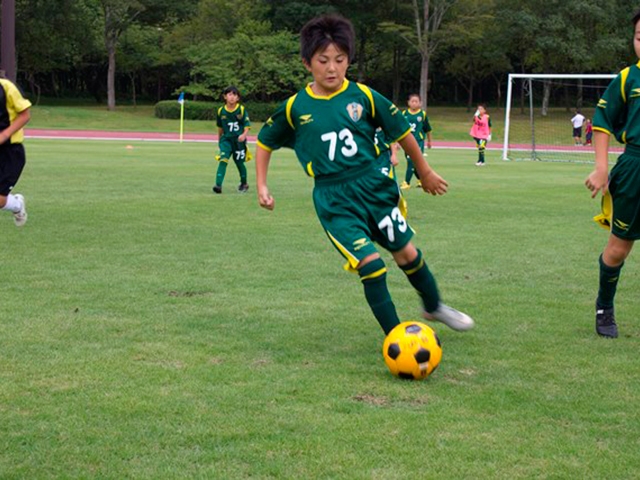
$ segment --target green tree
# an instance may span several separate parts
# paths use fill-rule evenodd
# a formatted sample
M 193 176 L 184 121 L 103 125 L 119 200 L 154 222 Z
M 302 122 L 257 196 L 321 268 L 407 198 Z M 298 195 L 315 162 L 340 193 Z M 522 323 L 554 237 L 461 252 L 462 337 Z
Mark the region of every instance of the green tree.
M 300 60 L 298 38 L 290 32 L 284 31 L 273 34 L 266 28 L 261 31 L 254 25 L 250 34 L 242 30 L 231 38 L 195 47 L 188 51 L 188 57 L 193 66 L 191 73 L 193 80 L 184 90 L 194 95 L 203 95 L 218 100 L 221 90 L 230 85 L 237 85 L 245 96 L 263 101 L 280 99 L 296 91 L 304 85 L 307 74 Z
M 392 22 L 381 22 L 380 27 L 387 31 L 394 31 L 420 54 L 420 87 L 419 92 L 425 109 L 428 103 L 428 92 L 429 68 L 431 59 L 443 40 L 443 36 L 439 31 L 450 9 L 456 4 L 458 0 L 411 0 L 411 9 L 413 24 L 409 25 Z
M 72 72 L 84 63 L 86 59 L 98 50 L 99 37 L 94 26 L 99 16 L 99 12 L 92 0 L 17 0 L 16 5 L 16 38 L 18 67 L 28 82 L 38 102 L 40 95 L 42 82 L 47 81 L 55 95 L 59 93 L 59 72 Z
M 115 84 L 116 66 L 116 53 L 119 42 L 122 35 L 129 27 L 138 15 L 140 15 L 145 8 L 144 4 L 136 0 L 99 0 L 103 15 L 104 40 L 108 59 L 107 88 L 107 104 L 109 110 L 115 110 L 116 100 Z
M 446 37 L 444 44 L 447 58 L 446 67 L 447 72 L 453 75 L 467 92 L 467 109 L 472 108 L 474 101 L 474 87 L 481 81 L 493 75 L 498 75 L 500 84 L 500 73 L 507 71 L 510 67 L 503 41 L 500 36 L 495 22 L 494 9 L 494 4 L 492 0 L 464 0 L 457 4 L 455 14 L 456 22 L 450 22 L 442 32 Z

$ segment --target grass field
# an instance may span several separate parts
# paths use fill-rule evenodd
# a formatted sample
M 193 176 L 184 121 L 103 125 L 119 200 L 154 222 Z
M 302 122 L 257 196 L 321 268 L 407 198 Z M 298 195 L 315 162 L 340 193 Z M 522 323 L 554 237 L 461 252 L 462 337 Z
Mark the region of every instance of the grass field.
M 445 356 L 437 372 L 425 382 L 404 382 L 389 375 L 380 353 L 383 337 L 364 300 L 358 278 L 341 270 L 342 259 L 330 246 L 316 220 L 310 197 L 312 185 L 289 152 L 274 157 L 269 179 L 277 208 L 271 213 L 258 208 L 254 188 L 246 195 L 234 193 L 238 173 L 230 166 L 223 196 L 211 194 L 214 172 L 211 144 L 177 144 L 108 142 L 31 140 L 28 144 L 28 165 L 18 186 L 28 200 L 29 223 L 18 230 L 6 212 L 0 218 L 4 244 L 0 318 L 0 478 L 162 478 L 355 479 L 460 478 L 515 479 L 548 478 L 634 479 L 640 470 L 638 352 L 640 345 L 640 264 L 632 257 L 624 268 L 616 308 L 622 337 L 611 342 L 595 336 L 593 321 L 598 255 L 608 235 L 590 220 L 598 208 L 582 184 L 591 167 L 584 165 L 503 162 L 490 152 L 488 167 L 476 169 L 474 152 L 432 150 L 428 160 L 450 183 L 450 193 L 438 198 L 408 190 L 409 218 L 446 302 L 474 315 L 478 327 L 462 335 L 437 325 Z M 390 267 L 389 282 L 401 319 L 417 319 L 418 299 L 397 267 Z
M 43 105 L 33 107 L 32 118 L 28 128 L 77 129 L 155 132 L 179 132 L 179 120 L 154 118 L 154 106 L 144 105 L 135 107 L 129 106 L 118 106 L 116 112 L 110 112 L 103 106 L 72 105 L 68 106 L 54 105 Z M 466 108 L 452 107 L 429 107 L 428 113 L 433 129 L 433 141 L 457 141 L 474 143 L 469 134 L 473 112 L 468 112 Z M 563 108 L 551 109 L 547 117 L 536 115 L 536 126 L 538 133 L 538 142 L 557 145 L 572 145 L 570 118 L 572 114 Z M 528 110 L 523 113 L 514 106 L 511 122 L 511 143 L 531 143 L 531 129 Z M 504 108 L 489 108 L 492 121 L 492 147 L 500 146 L 504 138 Z M 184 133 L 217 133 L 215 122 L 205 121 L 185 120 Z M 257 134 L 262 124 L 253 121 L 252 134 Z M 593 112 L 587 109 L 584 114 L 591 117 Z

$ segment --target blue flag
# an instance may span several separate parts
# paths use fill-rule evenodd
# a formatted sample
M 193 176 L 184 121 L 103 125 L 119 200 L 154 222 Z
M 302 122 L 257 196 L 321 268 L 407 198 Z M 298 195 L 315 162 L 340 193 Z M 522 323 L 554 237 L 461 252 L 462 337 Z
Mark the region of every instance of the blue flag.
M 178 103 L 183 104 L 184 104 L 184 92 L 181 92 L 178 99 Z

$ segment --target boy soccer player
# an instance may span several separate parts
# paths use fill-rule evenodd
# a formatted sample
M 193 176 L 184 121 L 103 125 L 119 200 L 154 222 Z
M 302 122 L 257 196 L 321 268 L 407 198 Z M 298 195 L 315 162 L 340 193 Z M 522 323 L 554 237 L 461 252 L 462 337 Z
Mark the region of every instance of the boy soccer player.
M 26 161 L 25 151 L 22 143 L 24 138 L 23 128 L 29 120 L 31 103 L 23 97 L 17 87 L 9 80 L 0 77 L 0 208 L 13 213 L 15 226 L 22 227 L 27 221 L 26 203 L 22 194 L 11 194 L 12 190 L 18 181 Z
M 602 337 L 615 338 L 619 335 L 614 313 L 614 299 L 621 270 L 636 240 L 640 238 L 640 61 L 634 65 L 625 68 L 610 84 L 598 103 L 593 122 L 595 158 L 595 168 L 585 181 L 585 185 L 592 193 L 592 198 L 596 197 L 599 191 L 603 193 L 603 213 L 611 215 L 608 221 L 610 232 L 608 242 L 599 258 L 599 289 L 596 301 L 596 332 Z M 609 141 L 611 135 L 626 146 L 609 176 L 608 169 L 608 159 Z M 640 60 L 640 9 L 633 18 L 634 31 L 633 44 L 636 55 Z
M 294 145 L 296 154 L 306 173 L 315 179 L 313 198 L 317 215 L 330 241 L 347 260 L 349 269 L 357 271 L 363 284 L 366 300 L 384 332 L 388 333 L 400 322 L 387 287 L 385 264 L 373 243 L 375 241 L 390 252 L 422 299 L 425 319 L 441 321 L 455 330 L 468 330 L 475 324 L 469 316 L 441 303 L 436 283 L 420 251 L 411 242 L 413 231 L 399 209 L 400 192 L 395 181 L 379 167 L 374 139 L 375 129 L 380 126 L 387 135 L 408 151 L 420 175 L 423 190 L 433 195 L 446 194 L 448 184 L 426 162 L 406 120 L 395 105 L 372 89 L 344 78 L 354 54 L 354 30 L 351 22 L 340 16 L 328 15 L 312 19 L 301 30 L 301 55 L 305 66 L 313 77 L 313 82 L 281 105 L 259 132 L 256 160 L 256 183 L 260 207 L 272 210 L 276 204 L 267 185 L 267 173 L 272 151 L 283 146 Z
M 245 108 L 240 102 L 240 93 L 236 87 L 230 86 L 224 90 L 223 95 L 226 104 L 217 110 L 217 121 L 219 144 L 219 154 L 215 157 L 219 162 L 213 193 L 222 194 L 222 186 L 229 160 L 233 158 L 240 175 L 240 183 L 238 187 L 238 192 L 245 193 L 249 188 L 247 181 L 247 170 L 244 163 L 250 160 L 251 156 L 247 148 L 246 141 L 250 126 L 250 120 Z
M 409 107 L 402 112 L 405 117 L 408 121 L 410 125 L 412 133 L 416 140 L 421 151 L 424 151 L 425 134 L 427 138 L 427 147 L 430 149 L 432 145 L 432 129 L 425 111 L 421 107 L 421 98 L 419 94 L 414 93 L 409 95 L 407 105 Z M 419 174 L 416 170 L 410 156 L 405 152 L 407 163 L 407 168 L 404 181 L 401 185 L 401 189 L 409 189 L 413 174 L 416 173 L 416 177 L 420 180 Z

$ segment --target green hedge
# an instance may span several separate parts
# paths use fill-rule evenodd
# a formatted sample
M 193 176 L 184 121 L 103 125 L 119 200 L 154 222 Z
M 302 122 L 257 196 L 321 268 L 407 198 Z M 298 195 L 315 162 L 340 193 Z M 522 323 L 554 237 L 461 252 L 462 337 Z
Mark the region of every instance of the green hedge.
M 218 103 L 201 101 L 190 101 L 185 101 L 184 116 L 185 120 L 196 120 L 215 121 L 217 109 L 222 106 L 222 102 Z M 261 122 L 265 122 L 280 104 L 276 102 L 270 103 L 248 102 L 244 104 L 252 121 Z M 158 118 L 175 119 L 180 119 L 180 104 L 175 100 L 167 100 L 158 102 L 155 106 L 155 116 Z

